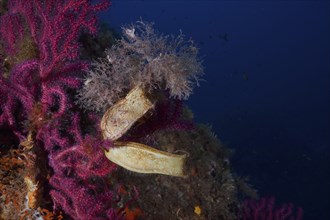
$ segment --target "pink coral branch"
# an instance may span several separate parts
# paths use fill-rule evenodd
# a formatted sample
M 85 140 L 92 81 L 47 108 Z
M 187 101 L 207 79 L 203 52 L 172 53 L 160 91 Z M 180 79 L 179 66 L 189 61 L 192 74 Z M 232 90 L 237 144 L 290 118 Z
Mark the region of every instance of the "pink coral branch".
M 22 25 L 20 24 L 23 22 L 21 17 L 17 14 L 7 14 L 3 16 L 2 15 L 0 22 L 1 26 L 5 25 L 7 29 L 1 28 L 0 31 L 0 36 L 3 41 L 7 42 L 6 47 L 5 46 L 6 52 L 10 55 L 12 55 L 17 52 L 17 42 L 23 38 L 23 36 L 24 30 Z
M 187 130 L 191 129 L 195 126 L 192 121 L 182 119 L 182 115 L 183 107 L 182 102 L 183 101 L 179 100 L 166 99 L 161 102 L 157 104 L 153 114 L 145 123 L 134 128 L 130 132 L 130 134 L 122 138 L 122 140 L 130 140 L 135 139 L 133 140 L 139 139 L 158 131 L 167 129 L 171 130 Z
M 85 179 L 91 176 L 104 176 L 110 173 L 115 167 L 112 163 L 107 160 L 105 156 L 101 147 L 113 144 L 107 141 L 99 141 L 93 140 L 88 136 L 82 145 L 73 146 L 67 149 L 62 151 L 52 158 L 53 161 L 56 161 L 56 165 L 53 167 L 57 171 L 63 173 L 68 169 L 74 169 L 75 172 L 80 178 Z
M 303 209 L 299 207 L 294 210 L 294 206 L 292 203 L 288 204 L 284 204 L 279 208 L 275 206 L 275 200 L 274 196 L 269 198 L 262 198 L 258 201 L 248 199 L 243 202 L 239 215 L 239 219 L 244 220 L 302 220 L 303 216 Z
M 49 182 L 56 187 L 56 190 L 52 190 L 50 193 L 54 201 L 54 208 L 60 207 L 67 213 L 75 219 L 117 219 L 115 211 L 112 207 L 113 199 L 114 195 L 105 184 L 100 184 L 102 185 L 98 187 L 98 191 L 92 188 L 80 181 L 76 179 L 67 177 L 61 177 L 57 175 L 54 175 Z
M 67 97 L 63 89 L 58 86 L 54 87 L 51 87 L 44 91 L 41 98 L 41 102 L 43 107 L 43 112 L 49 112 L 53 111 L 52 113 L 54 118 L 62 116 L 69 107 L 70 107 L 68 102 Z M 52 108 L 56 108 L 56 111 L 50 109 Z

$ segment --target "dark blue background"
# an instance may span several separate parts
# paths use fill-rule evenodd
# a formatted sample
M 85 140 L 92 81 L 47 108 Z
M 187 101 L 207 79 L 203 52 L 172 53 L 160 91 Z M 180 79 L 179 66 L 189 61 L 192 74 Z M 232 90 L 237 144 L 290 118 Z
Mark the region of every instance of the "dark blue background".
M 195 114 L 196 121 L 211 124 L 215 132 L 226 146 L 236 150 L 231 160 L 235 172 L 241 175 L 250 176 L 250 183 L 256 187 L 261 195 L 274 195 L 279 203 L 292 202 L 305 208 L 305 219 L 330 219 L 330 169 L 330 80 L 329 5 L 328 1 L 176 1 L 138 1 L 114 0 L 109 12 L 102 15 L 103 19 L 119 31 L 121 25 L 137 21 L 141 16 L 143 20 L 155 22 L 155 28 L 166 34 L 178 34 L 180 28 L 187 37 L 192 37 L 199 46 L 204 61 L 205 71 L 204 81 L 195 91 L 188 102 Z M 228 37 L 228 42 L 223 37 L 226 33 Z

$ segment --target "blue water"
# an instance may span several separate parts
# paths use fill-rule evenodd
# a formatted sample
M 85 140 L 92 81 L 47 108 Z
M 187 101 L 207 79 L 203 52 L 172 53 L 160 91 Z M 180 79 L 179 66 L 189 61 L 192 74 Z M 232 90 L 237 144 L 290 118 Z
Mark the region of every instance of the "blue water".
M 155 22 L 155 28 L 166 34 L 178 34 L 181 29 L 186 36 L 191 37 L 199 45 L 205 68 L 205 82 L 201 82 L 201 86 L 196 88 L 188 103 L 195 113 L 196 121 L 212 124 L 214 130 L 227 147 L 234 149 L 235 153 L 231 160 L 236 174 L 250 177 L 250 183 L 256 187 L 261 195 L 274 195 L 278 202 L 292 202 L 306 210 L 304 219 L 330 219 L 330 146 L 330 45 L 329 41 L 330 11 L 329 1 L 173 1 L 136 1 L 114 0 L 110 11 L 102 15 L 103 19 L 118 30 L 122 24 L 134 22 L 141 17 L 145 20 Z

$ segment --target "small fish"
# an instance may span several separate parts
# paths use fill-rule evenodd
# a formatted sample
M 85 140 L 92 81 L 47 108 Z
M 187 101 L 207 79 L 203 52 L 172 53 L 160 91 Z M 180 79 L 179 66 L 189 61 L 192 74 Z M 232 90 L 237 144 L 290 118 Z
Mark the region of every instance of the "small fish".
M 242 77 L 244 81 L 248 81 L 249 78 L 247 73 L 243 73 Z
M 221 39 L 227 42 L 228 42 L 228 34 L 226 33 L 222 35 L 220 34 L 218 35 L 219 39 Z

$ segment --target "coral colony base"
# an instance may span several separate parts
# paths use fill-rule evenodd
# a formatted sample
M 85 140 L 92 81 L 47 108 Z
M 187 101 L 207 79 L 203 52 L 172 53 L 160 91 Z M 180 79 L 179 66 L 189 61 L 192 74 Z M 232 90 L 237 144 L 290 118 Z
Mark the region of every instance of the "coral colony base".
M 208 127 L 193 123 L 192 113 L 183 105 L 183 100 L 188 98 L 204 71 L 198 56 L 198 48 L 181 34 L 177 37 L 171 37 L 160 34 L 153 29 L 153 25 L 142 20 L 123 28 L 122 38 L 115 40 L 113 32 L 106 28 L 97 33 L 96 13 L 109 7 L 110 1 L 66 0 L 9 0 L 0 2 L 0 60 L 1 64 L 0 83 L 0 219 L 180 219 L 266 219 L 261 210 L 251 202 L 239 204 L 238 191 L 243 195 L 257 196 L 241 179 L 231 175 L 228 153 Z M 284 212 L 276 211 L 276 219 L 302 219 L 302 210 L 298 210 L 298 217 L 294 218 L 293 205 Z

